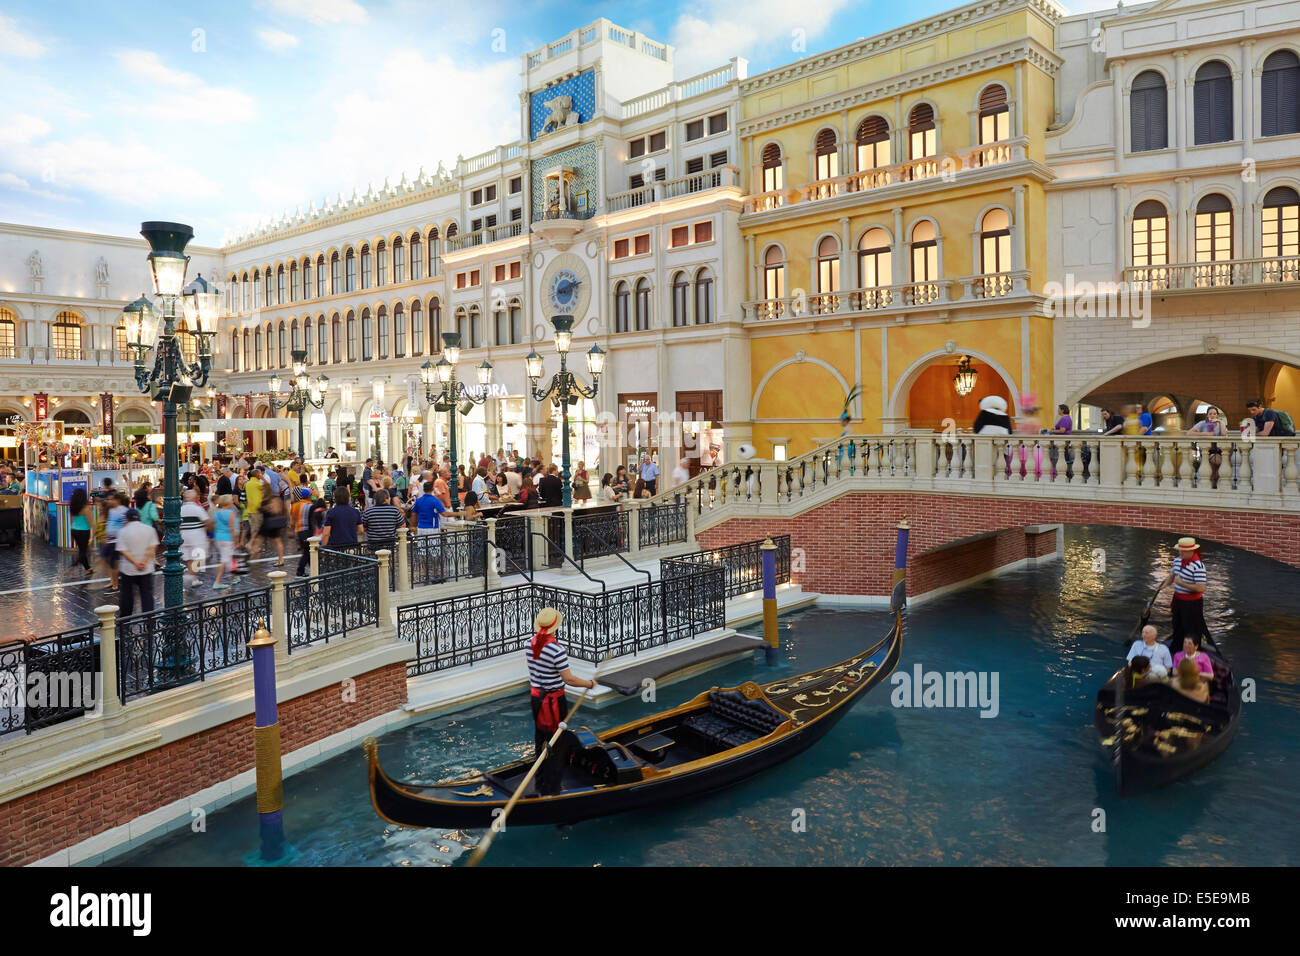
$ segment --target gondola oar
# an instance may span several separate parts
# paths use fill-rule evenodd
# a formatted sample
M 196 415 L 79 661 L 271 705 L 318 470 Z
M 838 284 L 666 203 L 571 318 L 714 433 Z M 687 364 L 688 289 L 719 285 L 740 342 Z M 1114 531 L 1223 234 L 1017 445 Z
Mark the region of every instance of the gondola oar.
M 1128 636 L 1124 643 L 1127 649 L 1137 637 L 1143 628 L 1148 624 L 1153 608 L 1154 603 L 1166 584 L 1163 581 L 1157 588 L 1146 603 L 1138 621 Z
M 1122 763 L 1123 733 L 1124 695 L 1129 677 L 1127 661 L 1116 686 L 1114 729 L 1114 743 L 1113 756 L 1115 767 L 1117 788 L 1122 794 L 1123 788 Z M 1163 581 L 1146 603 L 1138 621 L 1124 643 L 1125 649 L 1130 646 L 1135 638 L 1148 623 L 1155 601 L 1165 585 Z
M 505 828 L 506 820 L 516 804 L 521 798 L 540 767 L 586 698 L 592 688 L 585 688 L 582 694 L 558 727 L 503 809 L 498 819 L 500 826 L 494 824 L 488 831 L 481 843 L 475 848 L 468 861 L 468 866 L 477 866 L 490 847 L 496 832 Z

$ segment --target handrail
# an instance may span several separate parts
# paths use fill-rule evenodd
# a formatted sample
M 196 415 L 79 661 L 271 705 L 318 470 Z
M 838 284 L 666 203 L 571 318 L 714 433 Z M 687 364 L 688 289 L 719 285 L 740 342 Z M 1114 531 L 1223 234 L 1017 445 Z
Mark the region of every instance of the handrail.
M 647 583 L 653 584 L 653 576 L 649 570 L 638 568 L 626 559 L 621 552 L 615 550 L 609 553 L 617 557 L 626 565 L 637 573 L 644 573 L 647 577 Z M 601 542 L 607 546 L 611 543 L 597 529 L 593 528 L 586 533 L 593 533 L 600 538 Z M 584 568 L 586 559 L 585 555 L 581 560 Z M 600 555 L 601 558 L 607 555 Z
M 515 562 L 507 549 L 503 548 L 495 542 L 485 538 L 485 544 L 490 546 L 503 554 L 508 562 L 530 583 L 534 583 L 534 576 L 535 572 L 531 572 L 526 568 L 522 567 Z M 488 581 L 489 576 L 485 567 L 483 576 L 484 582 L 484 593 L 489 592 Z M 488 553 L 485 550 L 485 561 Z
M 540 537 L 559 552 L 563 559 L 568 562 L 586 578 L 593 583 L 600 584 L 602 593 L 606 593 L 607 587 L 603 580 L 594 579 L 565 552 L 562 546 L 558 545 L 544 533 L 535 530 L 530 532 L 530 537 Z

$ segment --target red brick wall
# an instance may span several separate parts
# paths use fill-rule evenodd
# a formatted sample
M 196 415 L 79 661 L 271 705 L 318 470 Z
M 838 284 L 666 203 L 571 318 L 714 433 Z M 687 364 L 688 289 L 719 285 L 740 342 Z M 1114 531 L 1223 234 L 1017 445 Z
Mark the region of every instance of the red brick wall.
M 919 493 L 856 493 L 843 496 L 793 518 L 732 518 L 696 533 L 702 547 L 709 548 L 758 539 L 770 534 L 791 534 L 792 548 L 803 549 L 803 569 L 799 570 L 799 554 L 794 555 L 794 579 L 810 590 L 827 594 L 884 595 L 889 594 L 897 523 L 904 518 L 911 520 L 910 555 L 917 555 L 975 535 L 1038 524 L 1098 524 L 1143 528 L 1168 532 L 1171 536 L 1193 535 L 1202 540 L 1243 548 L 1300 568 L 1300 516 L 1223 509 L 1161 508 L 1091 502 L 1069 502 Z M 909 593 L 919 593 L 909 581 Z
M 15 799 L 0 808 L 0 866 L 21 865 L 35 861 L 254 767 L 253 718 L 251 714 Z M 355 703 L 343 702 L 341 686 L 335 685 L 278 704 L 283 753 L 287 753 L 401 707 L 406 701 L 406 664 L 400 661 L 356 677 Z
M 919 595 L 984 574 L 1031 556 L 1030 538 L 1055 537 L 1054 534 L 1030 536 L 1018 529 L 1013 529 L 931 552 L 909 559 L 908 580 L 909 595 Z

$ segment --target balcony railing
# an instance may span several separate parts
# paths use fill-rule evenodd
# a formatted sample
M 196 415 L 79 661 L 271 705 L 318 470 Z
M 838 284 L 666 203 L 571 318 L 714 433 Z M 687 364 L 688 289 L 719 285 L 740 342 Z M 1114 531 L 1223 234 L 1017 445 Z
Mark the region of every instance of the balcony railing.
M 872 287 L 759 300 L 743 303 L 745 321 L 764 321 L 811 316 L 825 316 L 878 311 L 924 305 L 974 301 L 1027 293 L 1029 273 L 1025 271 L 1010 272 Z M 955 284 L 959 289 L 958 297 L 954 297 L 951 290 Z
M 447 252 L 452 253 L 510 238 L 519 237 L 522 233 L 523 221 L 514 221 L 484 228 L 468 233 L 446 239 Z
M 894 185 L 936 179 L 950 183 L 962 172 L 1006 163 L 1025 158 L 1025 142 L 1020 139 L 977 146 L 955 154 L 912 159 L 884 166 L 850 172 L 831 178 L 816 180 L 801 186 L 750 195 L 745 201 L 744 212 L 749 213 L 773 210 L 793 203 L 825 200 L 848 194 L 874 190 Z M 841 152 L 842 161 L 847 159 L 851 144 Z
M 1125 268 L 1124 280 L 1130 287 L 1150 291 L 1197 290 L 1279 284 L 1300 282 L 1300 257 L 1271 257 L 1265 258 L 1223 260 L 1211 262 Z
M 96 348 L 74 349 L 57 348 L 52 346 L 28 346 L 16 345 L 0 347 L 0 362 L 38 365 L 48 363 L 56 360 L 66 362 L 78 361 L 99 366 L 129 367 L 133 365 L 133 356 L 128 352 L 121 352 L 114 348 Z
M 664 106 L 710 92 L 726 86 L 738 77 L 737 62 L 733 60 L 727 64 L 627 101 L 622 104 L 622 119 L 628 119 L 651 112 Z
M 729 164 L 670 180 L 656 182 L 634 189 L 612 195 L 607 200 L 608 211 L 615 212 L 637 207 L 650 203 L 678 197 L 717 188 L 739 186 L 739 168 Z

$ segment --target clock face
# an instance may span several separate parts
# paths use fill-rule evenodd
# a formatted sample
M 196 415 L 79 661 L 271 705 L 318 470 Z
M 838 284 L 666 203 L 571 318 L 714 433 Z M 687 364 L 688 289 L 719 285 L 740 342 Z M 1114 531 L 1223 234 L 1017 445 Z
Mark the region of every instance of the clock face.
M 563 254 L 554 258 L 543 274 L 540 291 L 551 314 L 556 315 L 571 315 L 580 321 L 585 313 L 591 296 L 590 277 L 587 267 L 581 258 L 571 254 Z

